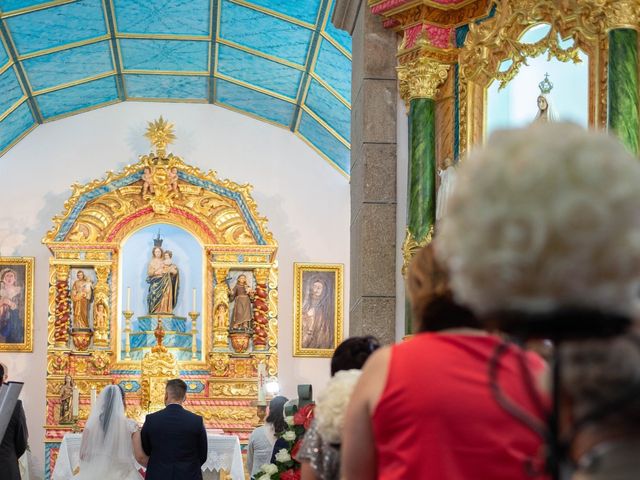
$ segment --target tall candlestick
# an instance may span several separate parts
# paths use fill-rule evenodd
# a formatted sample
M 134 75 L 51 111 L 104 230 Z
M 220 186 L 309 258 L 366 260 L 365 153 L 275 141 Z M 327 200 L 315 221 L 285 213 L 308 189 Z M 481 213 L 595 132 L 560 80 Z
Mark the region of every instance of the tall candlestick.
M 266 378 L 266 367 L 265 363 L 261 362 L 258 365 L 258 405 L 266 405 L 266 390 L 265 386 Z
M 95 387 L 92 387 L 91 390 L 91 408 L 93 409 L 96 403 L 97 396 L 97 392 Z
M 79 409 L 79 391 L 77 387 L 73 387 L 72 400 L 72 415 L 75 419 L 76 418 L 78 417 Z
M 129 287 L 127 287 L 127 299 L 126 310 L 129 311 L 130 311 L 131 290 L 131 288 Z
M 196 288 L 193 288 L 192 297 L 192 311 L 195 312 L 196 310 Z

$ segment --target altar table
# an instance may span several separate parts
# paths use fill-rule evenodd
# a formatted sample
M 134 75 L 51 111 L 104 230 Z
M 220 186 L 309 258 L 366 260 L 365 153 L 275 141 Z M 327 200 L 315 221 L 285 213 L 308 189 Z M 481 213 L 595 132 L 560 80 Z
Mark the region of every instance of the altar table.
M 232 480 L 245 480 L 241 451 L 238 437 L 234 435 L 221 435 L 208 433 L 208 458 L 202 467 L 204 479 L 218 479 L 221 470 L 225 470 Z M 74 471 L 80 466 L 79 454 L 82 435 L 78 433 L 70 433 L 65 435 L 61 443 L 53 474 L 51 480 L 71 480 Z

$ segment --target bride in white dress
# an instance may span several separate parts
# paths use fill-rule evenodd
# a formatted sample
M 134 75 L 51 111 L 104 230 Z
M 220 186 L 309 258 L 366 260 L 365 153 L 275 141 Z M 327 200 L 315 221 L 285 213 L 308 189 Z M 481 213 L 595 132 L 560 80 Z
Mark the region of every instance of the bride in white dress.
M 119 386 L 109 385 L 102 390 L 92 410 L 83 433 L 80 452 L 80 470 L 73 480 L 141 480 L 141 475 L 137 470 L 134 455 L 132 436 L 138 431 L 136 423 L 126 417 L 125 412 L 123 395 Z

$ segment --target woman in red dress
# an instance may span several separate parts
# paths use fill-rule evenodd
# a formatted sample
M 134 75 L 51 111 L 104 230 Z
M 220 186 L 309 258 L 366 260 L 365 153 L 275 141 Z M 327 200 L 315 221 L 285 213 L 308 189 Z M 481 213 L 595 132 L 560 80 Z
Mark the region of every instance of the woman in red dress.
M 365 367 L 349 406 L 345 428 L 342 452 L 343 478 L 350 480 L 378 479 L 481 480 L 510 480 L 546 478 L 536 473 L 542 470 L 543 440 L 539 435 L 505 411 L 493 398 L 489 379 L 488 366 L 501 339 L 484 331 L 471 311 L 453 302 L 444 271 L 436 266 L 431 249 L 427 247 L 417 254 L 409 274 L 408 287 L 418 334 L 406 342 L 382 349 L 372 355 Z M 521 359 L 537 377 L 545 370 L 544 362 L 538 356 L 510 346 L 501 358 L 498 370 L 500 388 L 513 402 L 541 421 L 544 414 L 532 397 L 522 374 Z

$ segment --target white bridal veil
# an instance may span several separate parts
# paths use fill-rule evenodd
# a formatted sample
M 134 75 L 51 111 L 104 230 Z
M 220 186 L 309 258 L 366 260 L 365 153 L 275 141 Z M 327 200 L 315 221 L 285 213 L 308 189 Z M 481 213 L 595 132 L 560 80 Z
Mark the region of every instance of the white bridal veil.
M 131 435 L 132 429 L 129 422 L 126 418 L 122 394 L 119 387 L 115 385 L 109 385 L 102 390 L 92 410 L 83 433 L 80 454 L 80 472 L 73 480 L 94 480 L 102 476 L 102 479 L 109 478 L 127 478 L 130 472 L 135 472 Z

